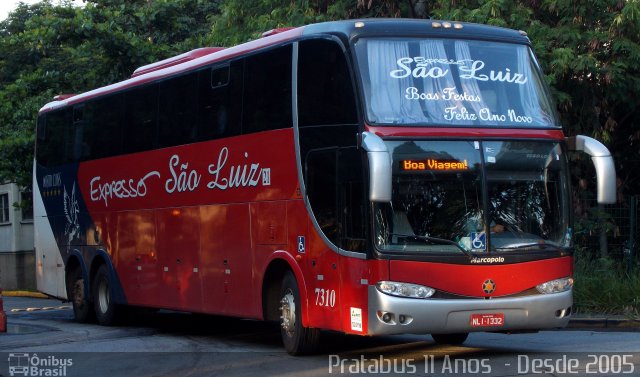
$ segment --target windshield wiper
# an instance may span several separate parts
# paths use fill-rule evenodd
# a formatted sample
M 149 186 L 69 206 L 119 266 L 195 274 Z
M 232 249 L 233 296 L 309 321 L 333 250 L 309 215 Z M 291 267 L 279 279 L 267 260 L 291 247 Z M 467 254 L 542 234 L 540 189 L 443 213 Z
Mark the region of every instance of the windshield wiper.
M 477 257 L 475 254 L 459 245 L 459 244 L 453 241 L 445 239 L 435 237 L 414 235 L 410 234 L 390 233 L 391 236 L 394 236 L 410 238 L 427 242 L 430 242 L 434 244 L 445 244 L 454 246 L 464 253 L 470 260 Z
M 504 251 L 521 250 L 525 250 L 530 249 L 528 250 L 537 249 L 548 249 L 563 250 L 559 247 L 551 244 L 543 243 L 530 243 L 526 244 L 514 246 L 504 247 L 499 248 L 495 248 L 495 251 Z

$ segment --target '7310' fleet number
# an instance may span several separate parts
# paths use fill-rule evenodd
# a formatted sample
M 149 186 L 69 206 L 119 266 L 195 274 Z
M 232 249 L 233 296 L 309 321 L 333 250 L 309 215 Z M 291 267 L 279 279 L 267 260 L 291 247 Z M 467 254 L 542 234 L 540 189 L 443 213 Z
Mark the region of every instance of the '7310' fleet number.
M 334 307 L 336 300 L 336 291 L 334 290 L 319 288 L 315 288 L 316 299 L 315 302 L 316 306 L 327 307 Z

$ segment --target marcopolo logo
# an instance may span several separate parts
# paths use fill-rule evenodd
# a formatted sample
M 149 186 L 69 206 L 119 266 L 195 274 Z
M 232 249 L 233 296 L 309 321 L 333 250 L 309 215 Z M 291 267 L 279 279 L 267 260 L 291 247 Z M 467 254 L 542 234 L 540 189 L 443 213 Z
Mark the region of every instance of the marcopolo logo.
M 72 366 L 73 362 L 71 358 L 62 358 L 54 356 L 47 356 L 41 357 L 36 354 L 20 353 L 10 353 L 8 357 L 9 372 L 10 376 L 67 376 L 67 368 Z
M 504 263 L 506 258 L 502 257 L 475 257 L 469 261 L 473 264 L 485 264 L 500 263 Z

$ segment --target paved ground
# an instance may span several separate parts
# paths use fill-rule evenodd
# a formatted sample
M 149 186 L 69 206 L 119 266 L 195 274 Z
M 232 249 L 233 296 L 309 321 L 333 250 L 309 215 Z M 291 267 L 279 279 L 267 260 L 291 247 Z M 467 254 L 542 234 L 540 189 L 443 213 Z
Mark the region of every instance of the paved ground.
M 319 353 L 308 357 L 292 357 L 283 352 L 277 324 L 210 316 L 195 316 L 183 313 L 163 312 L 145 316 L 118 327 L 104 327 L 93 324 L 74 323 L 70 306 L 55 300 L 5 297 L 5 306 L 9 319 L 9 334 L 0 335 L 0 376 L 9 376 L 9 364 L 38 362 L 40 374 L 57 370 L 59 375 L 76 376 L 319 376 L 342 374 L 375 375 L 379 374 L 454 375 L 524 376 L 640 375 L 640 332 L 636 328 L 614 329 L 577 329 L 514 335 L 484 333 L 472 334 L 462 347 L 436 345 L 428 335 L 413 335 L 370 338 L 323 333 L 323 347 Z M 60 365 L 68 361 L 72 364 L 65 367 L 41 366 L 47 363 Z

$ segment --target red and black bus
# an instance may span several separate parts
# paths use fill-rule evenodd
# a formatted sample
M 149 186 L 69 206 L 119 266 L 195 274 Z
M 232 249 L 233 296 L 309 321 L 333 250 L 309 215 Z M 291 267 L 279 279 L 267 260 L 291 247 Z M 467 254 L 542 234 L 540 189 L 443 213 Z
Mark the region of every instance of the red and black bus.
M 590 153 L 596 166 L 600 203 L 615 201 L 615 173 L 611 157 L 604 145 L 583 135 L 566 139 L 526 33 L 484 25 L 426 20 L 369 20 L 324 23 L 273 31 L 258 40 L 233 47 L 200 49 L 138 69 L 130 79 L 78 95 L 61 97 L 40 109 L 33 176 L 38 290 L 72 302 L 76 320 L 113 324 L 126 305 L 280 321 L 286 351 L 296 354 L 312 350 L 322 329 L 362 335 L 424 333 L 443 343 L 462 343 L 472 331 L 529 331 L 566 326 L 572 313 L 572 224 L 567 153 L 573 149 Z

